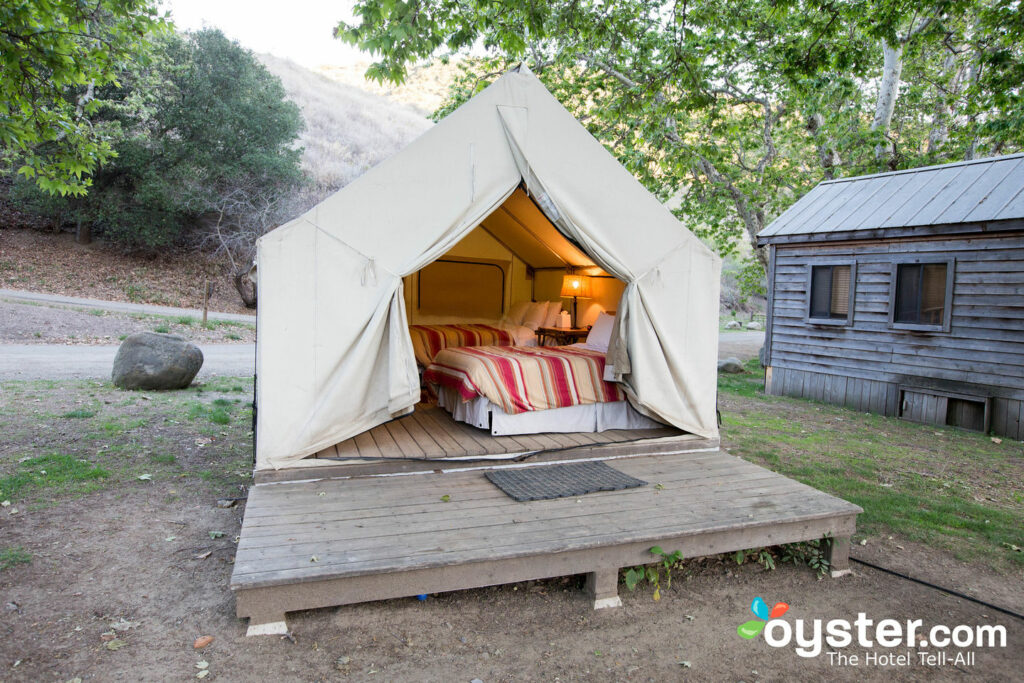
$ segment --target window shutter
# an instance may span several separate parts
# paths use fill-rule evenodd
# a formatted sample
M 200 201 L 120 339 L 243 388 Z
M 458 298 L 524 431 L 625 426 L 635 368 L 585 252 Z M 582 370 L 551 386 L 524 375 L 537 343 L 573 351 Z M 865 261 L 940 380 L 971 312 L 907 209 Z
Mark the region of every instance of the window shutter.
M 831 302 L 830 311 L 833 317 L 848 317 L 849 309 L 850 281 L 850 266 L 834 266 L 832 272 Z

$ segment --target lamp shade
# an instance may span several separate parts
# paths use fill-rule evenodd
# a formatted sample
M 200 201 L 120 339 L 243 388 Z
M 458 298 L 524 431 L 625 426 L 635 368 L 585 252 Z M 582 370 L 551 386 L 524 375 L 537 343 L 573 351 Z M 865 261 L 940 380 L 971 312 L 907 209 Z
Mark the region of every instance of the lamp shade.
M 591 298 L 591 281 L 590 277 L 584 275 L 570 274 L 564 276 L 561 293 L 561 297 Z

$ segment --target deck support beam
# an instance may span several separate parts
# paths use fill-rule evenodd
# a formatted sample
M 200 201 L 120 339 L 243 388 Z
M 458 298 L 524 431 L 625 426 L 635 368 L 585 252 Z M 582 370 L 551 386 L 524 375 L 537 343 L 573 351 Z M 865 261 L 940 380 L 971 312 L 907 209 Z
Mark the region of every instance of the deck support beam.
M 837 578 L 852 574 L 850 566 L 849 556 L 851 541 L 850 536 L 839 536 L 830 539 L 827 557 L 829 561 L 830 571 L 830 577 Z
M 600 569 L 586 574 L 585 588 L 589 597 L 593 603 L 593 610 L 618 607 L 622 605 L 618 592 L 618 567 L 609 569 Z

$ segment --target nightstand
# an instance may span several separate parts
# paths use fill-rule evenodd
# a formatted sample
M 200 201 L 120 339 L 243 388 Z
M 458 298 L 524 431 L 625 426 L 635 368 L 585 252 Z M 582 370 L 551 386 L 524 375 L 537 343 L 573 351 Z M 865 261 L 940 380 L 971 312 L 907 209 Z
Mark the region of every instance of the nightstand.
M 559 346 L 573 343 L 585 340 L 590 331 L 588 328 L 563 328 L 541 327 L 536 330 L 538 338 L 538 346 L 544 346 L 549 339 L 554 345 Z

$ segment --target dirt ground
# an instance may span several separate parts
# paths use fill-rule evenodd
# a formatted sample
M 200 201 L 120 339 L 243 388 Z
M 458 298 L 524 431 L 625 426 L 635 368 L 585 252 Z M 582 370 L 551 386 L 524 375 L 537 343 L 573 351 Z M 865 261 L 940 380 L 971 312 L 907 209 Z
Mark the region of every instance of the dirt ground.
M 207 327 L 201 327 L 199 319 L 162 317 L 91 310 L 87 311 L 58 306 L 51 306 L 17 303 L 0 300 L 0 343 L 25 344 L 74 344 L 79 345 L 116 344 L 127 335 L 137 332 L 156 330 L 177 334 L 197 343 L 254 343 L 256 329 L 251 325 L 209 320 Z
M 443 594 L 288 614 L 292 638 L 244 636 L 246 624 L 234 617 L 234 601 L 228 586 L 244 506 L 217 508 L 217 498 L 244 496 L 251 445 L 247 380 L 222 379 L 184 392 L 125 393 L 99 382 L 7 383 L 0 396 L 0 497 L 15 489 L 12 504 L 0 509 L 0 550 L 18 548 L 32 559 L 0 569 L 0 681 L 137 681 L 194 680 L 205 670 L 205 680 L 569 681 L 758 680 L 1015 680 L 1021 675 L 1024 622 L 952 596 L 855 565 L 853 577 L 822 579 L 805 567 L 785 565 L 768 572 L 750 561 L 739 567 L 728 557 L 686 562 L 657 603 L 649 587 L 620 591 L 625 605 L 617 609 L 592 612 L 577 577 Z M 792 648 L 771 648 L 761 636 L 749 641 L 738 637 L 736 627 L 752 618 L 750 603 L 757 596 L 790 604 L 787 620 L 867 617 L 923 620 L 925 626 L 999 624 L 1007 629 L 1008 648 L 977 648 L 974 666 L 833 667 L 826 652 L 814 658 L 800 658 Z M 1024 612 L 1021 578 L 887 533 L 866 537 L 854 554 Z M 107 472 L 103 479 L 47 483 L 40 465 L 23 459 L 62 452 Z M 215 639 L 205 650 L 193 650 L 194 639 L 208 634 Z M 854 645 L 843 654 L 867 653 Z
M 27 511 L 17 523 L 5 518 L 2 535 L 32 551 L 34 562 L 0 573 L 6 607 L 0 634 L 0 680 L 193 680 L 198 662 L 208 662 L 209 680 L 428 680 L 432 681 L 585 680 L 786 680 L 791 679 L 882 680 L 1012 680 L 1019 677 L 1024 623 L 952 597 L 870 570 L 858 570 L 852 578 L 818 580 L 809 569 L 786 566 L 769 573 L 750 563 L 738 568 L 725 561 L 692 562 L 657 603 L 648 590 L 625 591 L 622 609 L 591 611 L 576 577 L 431 596 L 423 603 L 413 598 L 296 613 L 289 616 L 294 642 L 277 636 L 245 638 L 245 624 L 234 617 L 229 582 L 234 535 L 238 533 L 242 509 L 214 508 L 215 489 L 140 484 L 127 490 L 106 492 L 37 512 Z M 979 651 L 972 667 L 833 668 L 824 655 L 806 660 L 789 648 L 773 649 L 760 638 L 747 642 L 736 635 L 736 627 L 750 618 L 749 603 L 754 596 L 790 603 L 791 618 L 853 618 L 860 611 L 872 618 L 923 619 L 926 625 L 1002 623 L 1007 627 L 1010 648 Z M 922 548 L 913 552 L 916 568 L 945 560 Z M 195 637 L 212 634 L 215 641 L 202 652 L 192 649 Z M 986 597 L 1020 604 L 1019 594 L 1005 593 Z M 106 632 L 125 644 L 117 650 L 107 649 Z M 210 540 L 210 530 L 226 532 L 223 538 Z M 970 573 L 985 581 L 987 572 L 974 568 Z
M 225 276 L 223 264 L 213 264 L 196 255 L 167 253 L 150 258 L 125 253 L 98 241 L 86 246 L 76 244 L 71 233 L 56 234 L 28 228 L 0 228 L 0 287 L 4 288 L 126 302 L 145 303 L 196 309 L 202 308 L 203 287 L 208 275 L 213 280 L 214 288 L 209 310 L 234 313 L 253 314 L 251 310 L 244 307 L 229 277 Z

